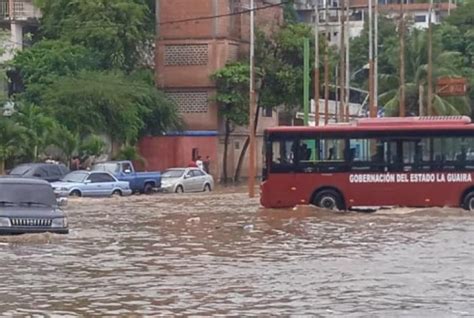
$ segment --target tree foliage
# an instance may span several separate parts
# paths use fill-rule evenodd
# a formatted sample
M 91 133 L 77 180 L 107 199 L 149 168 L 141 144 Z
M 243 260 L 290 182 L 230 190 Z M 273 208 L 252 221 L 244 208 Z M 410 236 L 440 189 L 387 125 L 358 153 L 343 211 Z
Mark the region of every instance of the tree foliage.
M 144 82 L 140 81 L 128 81 L 125 74 L 118 72 L 83 71 L 75 76 L 60 77 L 45 90 L 42 96 L 43 103 L 47 106 L 49 112 L 71 131 L 75 131 L 82 135 L 93 133 L 100 133 L 109 134 L 115 142 L 135 142 L 142 132 L 156 132 L 179 126 L 179 118 L 176 114 L 172 105 L 164 96 Z
M 119 68 L 127 71 L 131 71 L 140 65 L 141 52 L 153 37 L 150 31 L 150 24 L 153 19 L 154 12 L 150 12 L 150 4 L 143 0 L 38 0 L 37 3 L 43 15 L 41 22 L 41 29 L 44 38 L 67 41 L 75 45 L 80 45 L 89 49 L 97 56 L 100 67 L 104 69 Z
M 105 149 L 99 135 L 106 135 L 119 144 L 134 145 L 142 135 L 161 135 L 165 130 L 182 130 L 183 124 L 173 103 L 167 99 L 163 93 L 156 89 L 151 68 L 147 68 L 151 56 L 155 25 L 154 11 L 155 3 L 151 0 L 38 0 L 34 3 L 41 9 L 42 14 L 39 37 L 33 46 L 17 54 L 12 63 L 13 67 L 20 72 L 25 88 L 23 93 L 15 96 L 18 112 L 10 119 L 11 125 L 4 125 L 5 129 L 21 128 L 27 138 L 23 143 L 16 143 L 16 154 L 22 154 L 22 160 L 35 160 L 53 144 L 60 149 L 67 160 L 73 155 L 92 156 Z

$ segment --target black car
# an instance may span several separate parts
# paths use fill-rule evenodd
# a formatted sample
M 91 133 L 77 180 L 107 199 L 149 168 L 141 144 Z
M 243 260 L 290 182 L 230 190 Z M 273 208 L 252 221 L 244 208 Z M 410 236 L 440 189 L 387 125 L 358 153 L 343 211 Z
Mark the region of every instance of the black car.
M 50 184 L 44 180 L 23 178 L 7 177 L 0 177 L 0 234 L 16 234 L 31 233 L 50 232 L 64 234 L 68 233 L 68 224 L 66 216 L 60 207 L 65 202 L 63 198 L 57 200 L 52 188 Z
M 44 163 L 28 163 L 26 164 L 22 164 L 14 168 L 9 174 L 12 176 L 24 177 L 35 178 L 39 178 L 45 180 L 49 182 L 53 182 L 61 180 L 68 172 L 69 174 L 69 170 L 64 164 Z

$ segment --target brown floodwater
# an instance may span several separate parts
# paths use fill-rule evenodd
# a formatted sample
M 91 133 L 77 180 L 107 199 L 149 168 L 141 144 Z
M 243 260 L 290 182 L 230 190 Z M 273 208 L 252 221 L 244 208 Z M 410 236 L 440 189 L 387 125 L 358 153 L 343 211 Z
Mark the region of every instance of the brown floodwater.
M 208 194 L 160 194 L 127 198 L 83 199 L 71 200 L 66 210 L 69 216 L 71 231 L 67 236 L 46 234 L 0 237 L 0 255 L 2 271 L 0 275 L 0 311 L 3 316 L 97 316 L 192 315 L 231 315 L 236 316 L 303 315 L 357 317 L 445 317 L 474 316 L 474 214 L 456 209 L 403 209 L 383 210 L 373 213 L 334 213 L 310 207 L 282 210 L 260 209 L 257 199 L 249 200 L 241 190 L 227 190 Z

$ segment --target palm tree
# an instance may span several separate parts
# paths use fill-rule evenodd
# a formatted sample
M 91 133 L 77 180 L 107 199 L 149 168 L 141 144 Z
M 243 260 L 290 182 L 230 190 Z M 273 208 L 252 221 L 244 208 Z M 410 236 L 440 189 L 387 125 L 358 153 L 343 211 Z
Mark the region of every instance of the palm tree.
M 21 155 L 25 148 L 25 143 L 27 131 L 26 129 L 14 121 L 13 119 L 0 116 L 0 175 L 5 174 L 5 161 L 17 156 Z
M 427 90 L 427 52 L 428 50 L 426 32 L 418 29 L 414 29 L 409 32 L 406 41 L 406 76 L 405 80 L 406 108 L 408 114 L 419 114 L 421 108 L 426 110 Z M 397 74 L 379 74 L 380 87 L 379 104 L 384 106 L 386 116 L 394 116 L 398 115 L 399 107 L 399 78 Z M 462 74 L 462 70 L 457 63 L 452 62 L 462 58 L 459 52 L 442 51 L 439 45 L 440 41 L 433 40 L 433 78 L 444 76 L 458 76 Z M 469 101 L 467 97 L 443 97 L 434 93 L 432 102 L 436 115 L 470 115 L 470 110 Z M 395 58 L 392 63 L 394 67 L 397 67 L 398 63 Z
M 14 118 L 17 123 L 26 129 L 26 134 L 27 138 L 25 152 L 26 159 L 35 161 L 38 159 L 38 155 L 44 151 L 46 147 L 52 143 L 52 133 L 55 127 L 55 120 L 47 115 L 45 113 L 40 107 L 33 104 L 25 104 L 20 106 L 17 113 L 15 113 Z

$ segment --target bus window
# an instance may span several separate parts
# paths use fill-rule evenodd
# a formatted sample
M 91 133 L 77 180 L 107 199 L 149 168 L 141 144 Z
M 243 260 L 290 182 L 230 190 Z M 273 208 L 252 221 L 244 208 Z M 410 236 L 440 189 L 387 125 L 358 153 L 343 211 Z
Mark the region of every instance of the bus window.
M 329 139 L 321 139 L 319 142 L 319 147 L 317 155 L 319 157 L 318 166 L 318 170 L 321 172 L 338 172 L 347 170 L 347 166 L 345 161 L 346 145 L 346 139 Z
M 431 168 L 430 164 L 431 160 L 431 146 L 429 138 L 420 138 L 422 139 L 408 140 L 402 140 L 402 153 L 403 171 L 417 171 L 430 170 Z
M 292 169 L 295 158 L 295 155 L 298 148 L 297 141 L 293 140 L 277 140 L 272 142 L 271 149 L 272 153 L 271 160 L 271 165 L 270 170 L 273 172 L 284 172 Z
M 469 167 L 470 170 L 474 161 L 474 138 L 468 137 L 437 137 L 433 139 L 433 161 L 437 169 L 449 170 Z
M 346 160 L 349 164 L 351 170 L 376 171 L 384 170 L 385 164 L 385 158 L 386 148 L 384 142 L 378 139 L 370 138 L 365 139 L 349 139 L 349 147 L 346 152 Z
M 318 144 L 314 139 L 304 139 L 300 141 L 300 147 L 298 153 L 298 157 L 300 162 L 317 162 L 319 159 L 318 153 L 319 153 L 317 150 L 319 145 Z
M 321 161 L 332 162 L 336 161 L 340 162 L 344 162 L 345 143 L 345 139 L 322 139 L 320 142 L 321 148 L 320 146 L 319 156 L 321 159 Z

